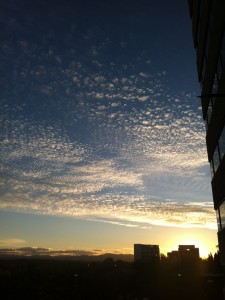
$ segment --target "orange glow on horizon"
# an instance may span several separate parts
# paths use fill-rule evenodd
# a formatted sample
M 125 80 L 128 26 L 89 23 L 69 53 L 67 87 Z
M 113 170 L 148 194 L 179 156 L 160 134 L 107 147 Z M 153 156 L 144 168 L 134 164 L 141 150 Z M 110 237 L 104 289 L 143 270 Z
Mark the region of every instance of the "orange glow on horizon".
M 213 245 L 208 240 L 204 239 L 200 241 L 199 239 L 184 237 L 184 238 L 179 240 L 176 245 L 177 246 L 173 247 L 174 248 L 169 251 L 176 250 L 177 250 L 179 245 L 195 245 L 196 248 L 199 248 L 199 253 L 201 258 L 207 258 L 210 253 L 214 254 L 215 253 L 216 253 L 218 249 L 217 249 L 216 245 L 211 246 Z

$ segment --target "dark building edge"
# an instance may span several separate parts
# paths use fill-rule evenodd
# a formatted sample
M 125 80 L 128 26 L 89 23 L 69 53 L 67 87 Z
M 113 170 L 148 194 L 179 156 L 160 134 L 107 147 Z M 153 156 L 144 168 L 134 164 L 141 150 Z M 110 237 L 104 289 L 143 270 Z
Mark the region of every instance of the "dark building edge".
M 210 164 L 212 178 L 211 182 L 214 206 L 217 215 L 218 233 L 218 239 L 221 263 L 225 271 L 225 0 L 188 0 L 190 14 L 192 21 L 192 33 L 194 42 L 194 46 L 196 50 L 196 61 L 199 81 L 201 88 L 201 98 L 202 112 L 206 127 L 206 143 L 208 156 L 208 160 Z

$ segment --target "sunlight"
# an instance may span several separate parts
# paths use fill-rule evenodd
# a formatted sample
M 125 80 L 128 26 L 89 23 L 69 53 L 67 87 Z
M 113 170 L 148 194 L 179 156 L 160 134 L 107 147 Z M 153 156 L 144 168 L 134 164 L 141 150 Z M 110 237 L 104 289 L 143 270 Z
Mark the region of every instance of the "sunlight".
M 205 239 L 200 241 L 198 237 L 198 239 L 191 237 L 186 237 L 184 238 L 179 240 L 179 245 L 195 245 L 196 248 L 199 248 L 199 253 L 201 258 L 207 258 L 210 252 L 213 254 L 217 251 L 216 246 L 216 244 L 213 248 L 212 246 L 209 242 L 209 241 Z

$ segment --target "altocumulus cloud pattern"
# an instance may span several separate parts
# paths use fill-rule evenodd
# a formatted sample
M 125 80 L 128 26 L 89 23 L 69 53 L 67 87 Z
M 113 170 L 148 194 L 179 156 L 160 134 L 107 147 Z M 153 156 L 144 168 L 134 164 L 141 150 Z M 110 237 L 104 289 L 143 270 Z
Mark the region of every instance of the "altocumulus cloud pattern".
M 215 218 L 209 194 L 209 178 L 202 119 L 195 95 L 183 87 L 179 90 L 173 89 L 169 86 L 170 68 L 166 64 L 162 66 L 154 60 L 153 48 L 157 52 L 157 43 L 149 34 L 150 19 L 143 19 L 143 11 L 138 11 L 134 18 L 135 7 L 130 7 L 128 13 L 118 12 L 116 20 L 110 13 L 106 16 L 93 8 L 86 11 L 81 6 L 67 7 L 56 3 L 54 7 L 46 5 L 44 11 L 42 6 L 29 5 L 25 0 L 15 7 L 10 1 L 4 4 L 1 18 L 3 25 L 1 30 L 3 54 L 0 61 L 4 76 L 1 82 L 1 176 L 0 209 L 5 210 L 46 214 L 66 215 L 127 226 L 149 227 L 155 225 L 215 228 Z

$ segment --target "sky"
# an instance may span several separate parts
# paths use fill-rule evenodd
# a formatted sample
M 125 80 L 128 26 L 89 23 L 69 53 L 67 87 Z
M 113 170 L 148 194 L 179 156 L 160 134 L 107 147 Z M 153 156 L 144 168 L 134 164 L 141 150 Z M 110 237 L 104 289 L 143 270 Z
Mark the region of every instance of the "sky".
M 1 45 L 0 64 L 1 73 L 0 118 L 1 183 L 0 194 L 0 248 L 42 248 L 48 250 L 69 250 L 75 253 L 133 253 L 133 243 L 158 244 L 162 253 L 177 249 L 178 244 L 194 244 L 199 247 L 201 256 L 216 252 L 217 228 L 211 190 L 211 178 L 205 144 L 205 131 L 199 99 L 200 89 L 197 77 L 196 61 L 191 32 L 191 24 L 187 1 L 174 0 L 140 1 L 63 0 L 49 1 L 8 0 L 0 3 L 0 41 Z

